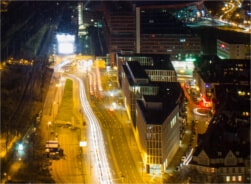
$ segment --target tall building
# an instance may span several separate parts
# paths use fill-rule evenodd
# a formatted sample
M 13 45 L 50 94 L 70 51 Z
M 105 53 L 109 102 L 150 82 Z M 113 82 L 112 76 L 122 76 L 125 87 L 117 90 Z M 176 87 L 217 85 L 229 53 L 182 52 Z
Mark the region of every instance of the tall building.
M 119 82 L 123 92 L 123 96 L 128 115 L 132 121 L 133 131 L 138 145 L 140 149 L 144 164 L 148 173 L 159 173 L 164 172 L 177 151 L 179 147 L 180 137 L 180 131 L 181 123 L 179 119 L 180 103 L 182 99 L 183 95 L 180 85 L 177 81 L 176 73 L 171 63 L 168 55 L 146 54 L 128 54 L 124 55 L 118 54 L 116 62 L 118 64 Z
M 107 42 L 109 46 L 109 53 L 114 52 L 129 51 L 133 53 L 143 53 L 164 54 L 168 54 L 171 56 L 171 60 L 183 60 L 197 56 L 201 53 L 201 44 L 200 37 L 192 32 L 190 29 L 168 12 L 168 7 L 163 8 L 159 7 L 156 9 L 142 8 L 138 5 L 132 4 L 128 2 L 105 2 L 103 8 L 105 21 Z
M 136 120 L 135 135 L 142 152 L 141 152 L 144 163 L 146 167 L 146 173 L 160 173 L 165 171 L 179 148 L 180 138 L 180 131 L 181 123 L 179 120 L 179 104 L 174 102 L 179 100 L 180 88 L 178 81 L 177 83 L 166 83 L 158 84 L 158 90 L 159 92 L 155 95 L 143 95 L 142 98 L 136 101 L 136 113 L 137 115 Z
M 104 30 L 106 34 L 106 40 L 108 47 L 109 52 L 120 52 L 121 50 L 126 51 L 131 51 L 135 52 L 136 51 L 135 42 L 135 14 L 133 10 L 133 7 L 131 3 L 125 1 L 121 2 L 116 1 L 114 2 L 109 2 L 103 3 L 104 21 Z
M 201 45 L 200 36 L 196 35 L 187 27 L 181 22 L 172 15 L 165 9 L 153 9 L 155 10 L 147 9 L 142 9 L 138 6 L 136 9 L 136 18 L 137 22 L 135 22 L 141 26 L 136 26 L 136 35 L 139 35 L 139 38 L 136 38 L 137 52 L 148 53 L 168 54 L 171 56 L 171 60 L 177 60 L 181 61 L 185 60 L 189 58 L 191 59 L 196 57 L 200 55 L 201 51 Z

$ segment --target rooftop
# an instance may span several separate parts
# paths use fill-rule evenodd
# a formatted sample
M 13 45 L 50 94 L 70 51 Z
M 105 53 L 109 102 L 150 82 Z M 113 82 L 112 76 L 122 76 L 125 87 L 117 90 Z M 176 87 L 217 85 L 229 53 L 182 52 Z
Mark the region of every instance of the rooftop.
M 202 56 L 202 57 L 198 59 L 197 65 L 199 69 L 199 72 L 203 80 L 208 83 L 220 82 L 221 83 L 233 83 L 234 81 L 245 82 L 250 83 L 250 61 L 247 59 L 220 59 L 216 56 Z
M 146 124 L 155 124 L 160 125 L 165 122 L 164 121 L 176 107 L 180 98 L 182 94 L 182 90 L 179 83 L 177 82 L 159 82 L 155 83 L 154 81 L 154 85 L 158 86 L 159 90 L 158 95 L 154 96 L 144 95 L 142 100 L 137 100 L 137 103 L 142 113 L 141 113 L 144 118 Z M 157 107 L 155 108 L 151 108 L 145 104 L 147 104 L 148 103 L 154 103 L 153 107 Z
M 148 76 L 145 71 L 140 65 L 138 61 L 129 61 L 131 62 L 126 62 L 126 66 L 127 64 L 128 66 L 130 69 L 130 70 L 132 77 L 139 79 L 148 79 Z
M 170 60 L 170 55 L 166 54 L 153 54 L 141 53 L 139 54 L 136 53 L 132 54 L 118 54 L 118 57 L 122 57 L 125 58 L 124 61 L 133 61 L 131 60 L 137 61 L 140 63 L 144 63 L 144 66 L 143 64 L 140 66 L 145 68 L 143 69 L 155 69 L 170 70 L 174 70 L 173 66 Z M 145 62 L 148 61 L 150 62 Z
M 197 156 L 203 149 L 210 158 L 215 158 L 220 157 L 224 158 L 230 150 L 237 156 L 246 157 L 250 155 L 250 124 L 248 123 L 244 124 L 242 121 L 234 125 L 234 120 L 228 117 L 222 113 L 214 117 L 210 123 L 207 132 L 204 134 L 199 134 L 198 139 L 198 147 L 195 149 L 194 156 Z M 229 122 L 232 121 L 232 124 Z

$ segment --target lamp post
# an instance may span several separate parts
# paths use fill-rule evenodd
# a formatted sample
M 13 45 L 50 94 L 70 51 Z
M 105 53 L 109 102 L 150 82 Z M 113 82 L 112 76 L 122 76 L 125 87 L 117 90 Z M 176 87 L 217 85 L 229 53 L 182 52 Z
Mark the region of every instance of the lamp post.
M 81 149 L 81 155 L 85 155 L 83 153 L 83 148 L 86 147 L 87 147 L 87 142 L 85 139 L 84 141 L 80 141 L 79 144 L 79 145 Z M 85 160 L 85 157 L 82 161 L 81 159 L 81 167 L 83 178 L 84 181 L 82 182 L 86 183 L 85 178 L 85 174 L 83 170 L 84 169 L 83 166 L 83 160 Z
M 51 123 L 51 121 L 50 121 L 47 123 L 48 127 L 47 125 L 48 130 L 49 130 Z

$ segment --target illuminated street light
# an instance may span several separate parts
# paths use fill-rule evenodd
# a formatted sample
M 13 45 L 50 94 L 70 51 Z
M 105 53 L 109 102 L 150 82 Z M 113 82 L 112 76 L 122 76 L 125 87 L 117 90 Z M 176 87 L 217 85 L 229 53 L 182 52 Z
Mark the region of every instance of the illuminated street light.
M 23 155 L 24 157 L 24 145 L 21 143 L 20 142 L 17 146 L 17 154 L 18 160 L 20 160 L 21 162 Z
M 48 130 L 51 124 L 51 121 L 49 121 L 47 125 L 48 125 Z
M 79 143 L 80 147 L 86 147 L 87 145 L 87 141 L 80 141 Z
M 24 147 L 22 143 L 21 142 L 18 146 L 18 151 L 23 151 Z

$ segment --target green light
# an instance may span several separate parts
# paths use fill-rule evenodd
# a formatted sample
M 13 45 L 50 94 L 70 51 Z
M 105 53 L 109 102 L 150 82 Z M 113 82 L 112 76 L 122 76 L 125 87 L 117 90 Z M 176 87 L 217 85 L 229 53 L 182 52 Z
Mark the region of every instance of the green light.
M 185 58 L 185 61 L 189 61 L 192 62 L 196 61 L 196 58 Z

